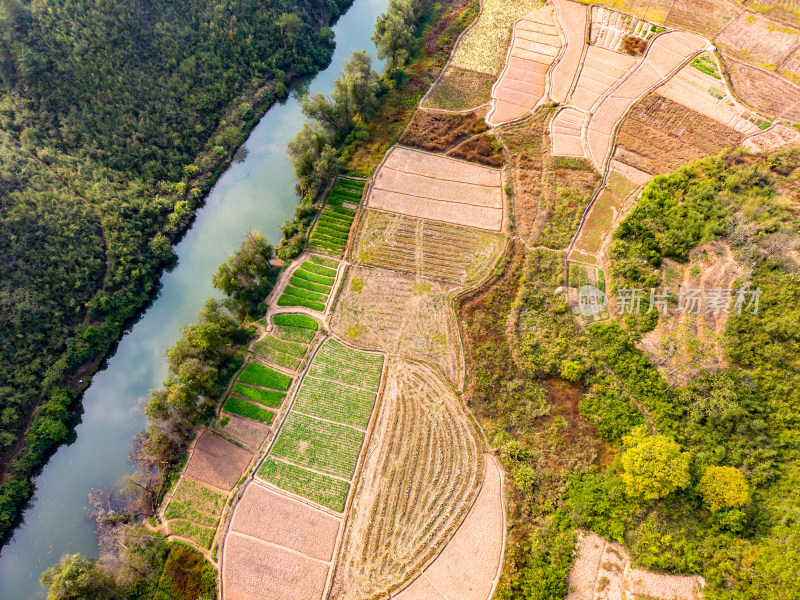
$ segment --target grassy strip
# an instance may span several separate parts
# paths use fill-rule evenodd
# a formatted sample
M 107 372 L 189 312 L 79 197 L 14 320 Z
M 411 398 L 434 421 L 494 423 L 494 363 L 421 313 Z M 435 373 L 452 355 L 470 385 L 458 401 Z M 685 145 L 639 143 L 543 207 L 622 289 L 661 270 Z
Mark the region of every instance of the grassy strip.
M 354 217 L 356 212 L 355 210 L 344 207 L 330 206 L 331 207 L 326 207 L 326 211 L 334 212 L 341 215 L 345 215 L 349 216 Z
M 319 293 L 330 294 L 330 286 L 323 285 L 314 283 L 298 277 L 292 276 L 289 281 L 289 285 L 305 289 Z
M 300 269 L 312 273 L 330 278 L 335 280 L 336 274 L 336 269 L 333 269 L 319 265 L 314 264 L 309 261 L 305 261 L 301 266 Z
M 246 385 L 236 382 L 233 389 L 233 393 L 265 406 L 270 407 L 278 407 L 285 396 L 285 393 L 274 390 L 266 390 Z
M 203 548 L 209 549 L 213 540 L 216 528 L 212 528 L 204 527 L 188 521 L 180 519 L 169 522 L 169 527 L 172 534 L 192 540 L 199 546 Z
M 293 378 L 255 362 L 253 362 L 243 371 L 239 378 L 240 381 L 273 389 L 287 391 L 291 384 Z
M 296 370 L 298 367 L 300 362 L 300 358 L 291 355 L 277 350 L 274 348 L 264 345 L 260 345 L 255 348 L 256 353 L 261 357 L 278 365 L 291 370 Z
M 327 236 L 327 237 L 345 242 L 348 237 L 348 232 L 342 232 L 329 228 L 324 225 L 315 230 L 314 234 L 323 235 Z
M 280 314 L 274 316 L 272 320 L 275 325 L 301 328 L 316 331 L 318 330 L 319 326 L 318 322 L 310 316 L 297 314 Z
M 305 307 L 320 312 L 324 312 L 325 308 L 325 304 L 318 302 L 290 295 L 291 294 L 283 294 L 278 300 L 277 304 L 282 307 L 287 306 L 292 306 Z
M 312 330 L 290 326 L 276 326 L 274 335 L 279 339 L 282 340 L 299 343 L 307 346 L 316 333 Z
M 243 417 L 248 418 L 270 425 L 274 418 L 275 413 L 250 402 L 237 397 L 231 396 L 225 403 L 223 407 L 223 411 L 235 414 Z
M 259 343 L 285 353 L 290 354 L 299 358 L 303 356 L 307 347 L 307 345 L 280 339 L 274 336 L 268 336 Z
M 328 294 L 326 293 L 320 293 L 288 285 L 285 289 L 284 294 L 287 294 L 320 302 L 326 302 Z
M 339 262 L 336 260 L 313 255 L 308 258 L 312 263 L 335 269 L 338 268 Z
M 297 277 L 304 280 L 325 285 L 329 288 L 332 287 L 335 280 L 329 277 L 325 277 L 305 270 L 304 271 L 302 266 L 293 272 L 293 277 Z
M 345 482 L 289 464 L 267 458 L 258 472 L 258 476 L 284 489 L 331 509 L 339 512 L 343 511 L 349 488 L 349 484 Z

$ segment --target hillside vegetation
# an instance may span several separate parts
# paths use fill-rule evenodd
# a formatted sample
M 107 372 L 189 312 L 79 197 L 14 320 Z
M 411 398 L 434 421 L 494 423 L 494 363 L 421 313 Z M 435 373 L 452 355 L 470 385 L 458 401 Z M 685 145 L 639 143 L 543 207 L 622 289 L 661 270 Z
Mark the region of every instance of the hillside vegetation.
M 28 478 L 49 449 L 67 436 L 66 415 L 79 386 L 120 335 L 126 321 L 152 297 L 160 268 L 174 259 L 171 244 L 190 222 L 194 210 L 273 98 L 286 95 L 289 78 L 313 72 L 329 61 L 333 43 L 330 23 L 348 0 L 275 1 L 231 0 L 213 4 L 191 0 L 179 3 L 160 0 L 109 2 L 11 0 L 0 5 L 0 245 L 0 451 L 3 481 L 0 491 L 0 538 L 6 533 L 29 489 Z

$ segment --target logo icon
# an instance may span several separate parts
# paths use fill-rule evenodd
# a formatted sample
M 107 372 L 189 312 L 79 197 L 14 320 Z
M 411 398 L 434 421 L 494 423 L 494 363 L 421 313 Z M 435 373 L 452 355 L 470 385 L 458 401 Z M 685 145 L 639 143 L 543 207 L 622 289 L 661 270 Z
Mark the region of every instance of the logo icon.
M 607 303 L 607 299 L 605 293 L 592 285 L 583 285 L 580 289 L 578 294 L 579 306 L 579 311 L 582 316 L 587 317 L 594 317 L 606 311 Z

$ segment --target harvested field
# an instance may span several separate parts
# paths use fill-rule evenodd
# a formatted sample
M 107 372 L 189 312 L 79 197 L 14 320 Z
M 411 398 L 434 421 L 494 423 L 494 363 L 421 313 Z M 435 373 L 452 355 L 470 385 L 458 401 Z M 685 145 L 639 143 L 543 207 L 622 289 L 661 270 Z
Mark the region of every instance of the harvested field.
M 204 431 L 197 440 L 184 473 L 196 480 L 222 490 L 231 490 L 248 467 L 253 456 L 250 452 L 225 440 L 209 431 Z
M 282 600 L 322 600 L 329 569 L 328 564 L 262 541 L 248 537 L 236 532 L 230 532 L 226 538 L 224 549 L 224 559 L 222 575 L 224 590 L 224 600 L 253 600 L 257 599 Z
M 733 3 L 725 0 L 675 0 L 667 14 L 663 24 L 668 27 L 692 31 L 711 39 L 724 27 L 738 15 L 743 12 L 743 8 L 737 6 Z
M 402 583 L 407 576 L 435 555 L 467 513 L 480 485 L 483 466 L 479 439 L 468 415 L 453 392 L 431 368 L 402 360 L 392 360 L 389 366 L 386 390 L 348 522 L 342 547 L 338 557 L 331 597 L 338 600 L 359 599 L 385 593 Z M 484 542 L 491 549 L 493 532 L 503 538 L 502 511 L 497 532 L 492 525 Z
M 615 90 L 601 100 L 596 110 L 589 120 L 587 130 L 587 147 L 588 155 L 597 170 L 604 170 L 613 146 L 613 134 L 616 126 L 631 106 L 641 97 L 677 68 L 693 54 L 706 46 L 706 41 L 699 36 L 683 32 L 672 31 L 657 36 L 653 41 L 647 55 Z
M 750 138 L 745 141 L 744 146 L 754 152 L 765 152 L 771 149 L 783 146 L 800 143 L 800 131 L 782 123 L 777 123 L 773 127 Z
M 630 557 L 619 544 L 611 543 L 594 533 L 581 533 L 577 546 L 578 556 L 569 575 L 567 585 L 569 591 L 565 600 L 608 600 L 644 598 L 655 600 L 697 600 L 701 598 L 699 578 L 692 576 L 663 575 L 640 569 L 630 568 Z
M 461 360 L 454 320 L 448 306 L 448 286 L 434 280 L 427 280 L 390 270 L 355 266 L 349 271 L 337 309 L 331 320 L 331 330 L 338 336 L 362 347 L 381 350 L 389 354 L 398 354 L 435 364 L 452 384 L 459 385 L 462 375 Z
M 363 265 L 380 267 L 413 274 L 420 278 L 436 280 L 458 286 L 465 286 L 483 277 L 496 261 L 503 247 L 503 236 L 477 229 L 368 210 L 356 247 L 357 262 Z
M 585 157 L 585 152 L 581 139 L 581 134 L 586 117 L 584 113 L 573 107 L 568 106 L 560 109 L 556 114 L 551 124 L 552 146 L 552 154 L 558 156 Z
M 800 45 L 784 62 L 780 67 L 780 71 L 782 75 L 791 81 L 796 84 L 800 84 Z
M 227 500 L 227 496 L 209 487 L 203 485 L 191 479 L 183 477 L 179 482 L 164 511 L 164 518 L 171 534 L 187 538 L 191 540 L 200 547 L 206 549 L 210 548 L 218 525 Z
M 452 114 L 418 109 L 400 138 L 398 143 L 432 152 L 445 152 L 464 140 L 476 134 L 486 131 L 488 127 L 483 117 L 474 112 L 463 114 Z
M 490 455 L 484 455 L 485 465 L 483 483 L 477 499 L 458 531 L 442 552 L 411 585 L 395 596 L 399 600 L 426 600 L 432 598 L 451 600 L 489 600 L 494 590 L 495 579 L 501 568 L 504 538 L 504 515 L 502 482 L 499 467 Z M 438 594 L 430 595 L 429 590 L 436 590 Z
M 588 16 L 588 6 L 568 0 L 555 0 L 554 3 L 562 32 L 566 38 L 566 49 L 551 71 L 550 84 L 550 97 L 556 102 L 565 103 L 578 72 L 585 47 L 585 33 Z
M 615 52 L 601 47 L 591 45 L 586 48 L 584 63 L 581 67 L 575 87 L 570 96 L 570 100 L 573 105 L 587 112 L 591 111 L 598 99 L 621 80 L 624 75 L 637 63 L 637 59 L 631 56 Z
M 740 15 L 729 25 L 725 28 L 715 40 L 716 44 L 724 54 L 729 54 L 741 60 L 763 68 L 774 69 L 786 59 L 800 42 L 800 30 L 793 28 L 777 26 L 774 22 L 761 16 L 747 12 Z
M 390 150 L 375 177 L 367 203 L 368 207 L 412 216 L 499 231 L 502 227 L 503 210 L 502 177 L 501 171 L 453 159 L 395 146 Z
M 481 12 L 474 23 L 463 36 L 454 51 L 450 64 L 455 67 L 496 76 L 502 68 L 511 37 L 513 23 L 531 12 L 540 8 L 543 3 L 539 0 L 522 0 L 518 2 L 508 2 L 504 0 L 483 0 Z
M 723 55 L 723 60 L 729 80 L 734 92 L 745 104 L 771 118 L 776 119 L 784 118 L 800 123 L 800 88 L 769 72 L 753 67 L 742 62 Z
M 548 81 L 548 71 L 561 52 L 562 44 L 558 29 L 553 5 L 549 4 L 515 22 L 511 45 L 506 61 L 506 66 L 492 91 L 493 107 L 486 119 L 490 125 L 496 125 L 517 119 L 532 111 L 546 96 Z
M 681 166 L 704 157 L 715 155 L 725 148 L 738 147 L 744 139 L 744 135 L 731 128 L 690 109 L 686 105 L 676 103 L 654 92 L 635 105 L 623 122 L 618 132 L 615 160 L 652 175 L 669 173 Z
M 484 133 L 472 137 L 466 140 L 454 148 L 448 151 L 447 155 L 458 159 L 475 162 L 494 167 L 501 167 L 504 163 L 504 156 L 499 146 L 493 133 Z
M 315 559 L 328 562 L 332 561 L 340 522 L 337 518 L 254 482 L 248 485 L 233 514 L 230 527 L 233 531 L 293 550 Z
M 618 173 L 612 172 L 605 188 L 597 199 L 585 220 L 575 244 L 574 248 L 580 252 L 593 254 L 599 251 L 603 240 L 612 231 L 612 225 L 619 218 L 621 209 L 629 195 L 637 188 L 637 184 Z
M 745 0 L 744 4 L 753 10 L 785 23 L 789 25 L 796 26 L 800 23 L 800 5 L 797 0 Z
M 422 102 L 422 106 L 447 110 L 465 110 L 478 107 L 487 103 L 491 100 L 491 91 L 496 79 L 495 75 L 460 68 L 448 65 L 427 97 Z
M 244 418 L 234 415 L 227 415 L 227 423 L 223 426 L 221 422 L 215 426 L 216 431 L 243 445 L 248 449 L 254 453 L 258 452 L 268 437 L 270 430 L 269 426 Z
M 741 133 L 746 136 L 760 132 L 758 124 L 762 121 L 761 117 L 740 104 L 728 93 L 719 73 L 716 61 L 710 55 L 703 55 L 681 69 L 677 75 L 656 90 L 658 94 L 693 111 L 701 114 Z

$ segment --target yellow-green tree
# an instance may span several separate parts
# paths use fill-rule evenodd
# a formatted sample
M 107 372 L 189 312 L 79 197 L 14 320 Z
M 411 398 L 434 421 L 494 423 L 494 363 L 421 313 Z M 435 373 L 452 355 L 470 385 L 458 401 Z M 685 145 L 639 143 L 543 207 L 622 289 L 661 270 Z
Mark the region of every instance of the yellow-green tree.
M 706 503 L 712 512 L 726 508 L 738 508 L 750 501 L 750 490 L 744 475 L 737 468 L 725 466 L 711 466 L 706 469 L 700 482 L 700 490 Z
M 690 483 L 689 466 L 691 459 L 690 453 L 681 452 L 680 447 L 675 441 L 663 435 L 650 435 L 646 427 L 640 426 L 633 430 L 631 434 L 622 438 L 626 449 L 621 458 L 623 469 L 622 478 L 625 483 L 627 495 L 635 499 L 646 501 L 652 501 L 665 497 L 677 489 L 686 487 Z

